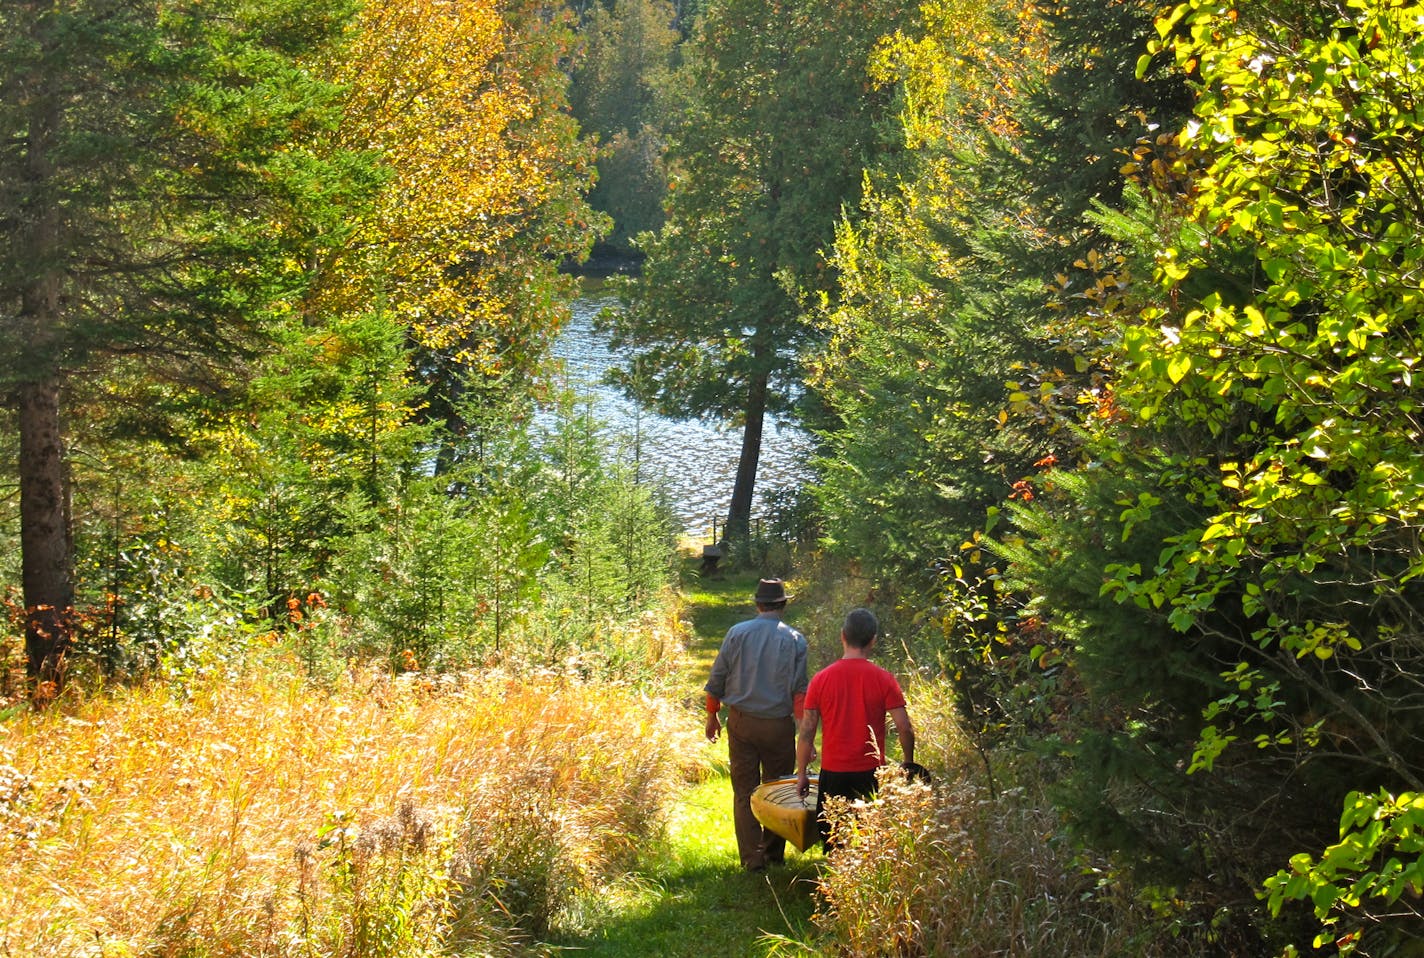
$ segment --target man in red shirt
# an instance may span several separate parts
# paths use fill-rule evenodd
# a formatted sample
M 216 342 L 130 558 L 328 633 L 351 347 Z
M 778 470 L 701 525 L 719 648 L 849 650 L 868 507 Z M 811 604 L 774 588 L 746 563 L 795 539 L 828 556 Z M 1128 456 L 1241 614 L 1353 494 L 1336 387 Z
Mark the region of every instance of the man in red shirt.
M 868 609 L 855 609 L 846 616 L 841 633 L 844 656 L 812 677 L 806 694 L 797 745 L 797 775 L 800 794 L 809 792 L 808 765 L 815 756 L 815 739 L 818 726 L 823 724 L 817 810 L 818 825 L 823 845 L 828 837 L 823 811 L 826 798 L 838 796 L 853 800 L 870 796 L 876 791 L 876 770 L 886 763 L 886 714 L 893 718 L 905 765 L 914 764 L 915 736 L 901 688 L 892 674 L 867 659 L 878 632 L 878 621 Z

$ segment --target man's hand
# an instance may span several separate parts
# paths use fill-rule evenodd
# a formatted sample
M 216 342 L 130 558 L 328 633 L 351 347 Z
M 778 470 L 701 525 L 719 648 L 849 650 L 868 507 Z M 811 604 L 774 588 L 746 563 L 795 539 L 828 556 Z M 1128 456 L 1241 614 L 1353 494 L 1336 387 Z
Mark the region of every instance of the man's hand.
M 706 721 L 705 730 L 706 737 L 709 742 L 715 743 L 718 739 L 721 729 L 721 724 L 717 713 L 708 713 Z
M 815 747 L 815 739 L 820 720 L 820 715 L 818 709 L 804 708 L 802 716 L 798 724 L 798 734 L 796 744 L 796 758 L 798 795 L 804 799 L 809 793 L 809 767 L 817 758 L 817 751 Z

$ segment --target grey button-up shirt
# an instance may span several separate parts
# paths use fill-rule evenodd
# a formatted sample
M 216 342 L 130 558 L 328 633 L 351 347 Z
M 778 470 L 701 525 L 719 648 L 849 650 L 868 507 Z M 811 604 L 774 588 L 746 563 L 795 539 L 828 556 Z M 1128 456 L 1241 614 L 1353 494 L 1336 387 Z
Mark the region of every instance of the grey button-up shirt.
M 807 686 L 807 641 L 801 633 L 782 622 L 779 613 L 765 611 L 754 618 L 734 625 L 726 635 L 715 659 L 705 691 L 729 706 L 754 717 L 776 719 L 792 715 L 794 697 L 805 693 Z

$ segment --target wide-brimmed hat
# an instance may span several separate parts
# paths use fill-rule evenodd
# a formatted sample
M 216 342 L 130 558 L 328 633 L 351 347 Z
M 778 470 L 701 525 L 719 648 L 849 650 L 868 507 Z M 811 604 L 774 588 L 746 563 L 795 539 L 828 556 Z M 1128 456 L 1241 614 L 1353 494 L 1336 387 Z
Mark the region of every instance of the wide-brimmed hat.
M 786 593 L 783 580 L 779 579 L 761 579 L 754 595 L 754 601 L 759 604 L 769 605 L 787 601 L 791 597 Z

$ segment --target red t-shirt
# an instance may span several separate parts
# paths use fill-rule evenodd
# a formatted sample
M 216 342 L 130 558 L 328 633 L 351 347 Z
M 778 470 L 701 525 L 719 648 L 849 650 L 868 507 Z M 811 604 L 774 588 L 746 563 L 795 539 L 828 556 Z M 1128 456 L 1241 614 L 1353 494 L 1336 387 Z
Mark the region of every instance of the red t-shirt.
M 907 705 L 897 681 L 891 673 L 866 659 L 839 659 L 815 675 L 810 681 L 804 707 L 818 711 L 822 725 L 821 766 L 823 770 L 838 772 L 870 771 L 885 764 L 886 716 L 889 711 Z

